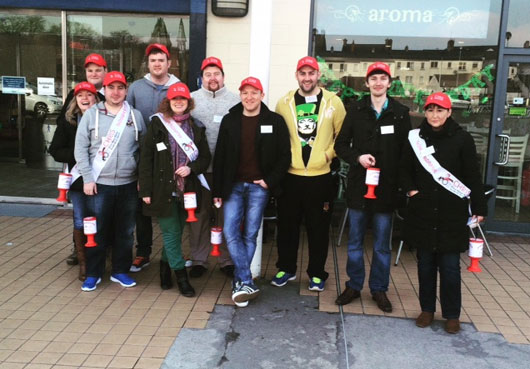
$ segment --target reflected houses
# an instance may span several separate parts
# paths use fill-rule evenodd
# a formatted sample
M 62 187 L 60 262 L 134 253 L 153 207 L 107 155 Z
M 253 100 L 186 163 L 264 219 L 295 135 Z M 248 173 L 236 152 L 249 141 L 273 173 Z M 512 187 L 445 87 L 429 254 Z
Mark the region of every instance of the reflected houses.
M 497 46 L 455 46 L 455 40 L 449 40 L 445 49 L 424 49 L 414 50 L 406 46 L 398 50 L 394 49 L 394 41 L 389 38 L 378 44 L 361 44 L 354 41 L 348 42 L 347 38 L 342 38 L 342 46 L 340 50 L 326 47 L 326 34 L 315 34 L 314 42 L 315 46 L 315 55 L 325 60 L 327 66 L 334 76 L 346 86 L 356 91 L 366 91 L 364 84 L 366 70 L 369 64 L 375 61 L 384 61 L 390 66 L 394 80 L 399 81 L 404 93 L 401 97 L 407 100 L 413 100 L 417 91 L 421 91 L 425 94 L 437 91 L 447 91 L 456 90 L 453 102 L 455 106 L 465 108 L 474 103 L 478 103 L 479 97 L 492 96 L 494 87 L 491 79 L 481 75 L 480 81 L 472 81 L 477 83 L 467 84 L 472 79 L 488 65 L 495 65 L 497 54 Z M 461 93 L 458 87 L 466 84 L 468 88 L 465 92 L 466 96 L 456 96 Z M 413 102 L 409 101 L 407 105 L 411 106 Z

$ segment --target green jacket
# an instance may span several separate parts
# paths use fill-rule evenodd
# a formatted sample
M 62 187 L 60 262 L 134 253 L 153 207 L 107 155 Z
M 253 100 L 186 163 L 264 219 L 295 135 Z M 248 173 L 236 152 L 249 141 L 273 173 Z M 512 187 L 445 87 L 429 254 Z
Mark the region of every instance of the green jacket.
M 168 132 L 158 117 L 154 116 L 149 125 L 141 148 L 139 170 L 139 198 L 151 197 L 151 205 L 143 204 L 143 213 L 148 216 L 154 216 L 167 217 L 171 216 L 171 206 L 175 189 L 174 173 L 169 141 Z M 195 161 L 188 163 L 192 173 L 185 179 L 185 192 L 195 192 L 197 196 L 197 204 L 200 204 L 201 185 L 197 176 L 207 171 L 210 162 L 211 156 L 205 134 L 205 128 L 197 125 L 201 123 L 190 118 L 192 123 L 192 128 L 194 136 L 194 142 L 199 151 L 199 156 Z M 162 141 L 167 149 L 158 151 L 157 146 Z

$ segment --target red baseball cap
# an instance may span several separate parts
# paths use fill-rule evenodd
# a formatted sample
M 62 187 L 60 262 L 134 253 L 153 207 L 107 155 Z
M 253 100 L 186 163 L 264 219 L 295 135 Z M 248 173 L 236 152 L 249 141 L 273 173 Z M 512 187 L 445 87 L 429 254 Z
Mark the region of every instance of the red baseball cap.
M 127 86 L 127 82 L 125 77 L 124 74 L 118 71 L 111 71 L 105 75 L 103 83 L 103 86 L 107 86 L 114 82 L 120 82 Z
M 188 88 L 185 83 L 179 82 L 170 86 L 167 92 L 167 99 L 170 100 L 180 96 L 190 100 L 191 98 L 190 92 Z
M 441 107 L 445 109 L 451 109 L 452 105 L 451 100 L 448 95 L 445 94 L 441 92 L 437 92 L 428 96 L 424 105 L 424 109 L 429 105 L 433 104 Z
M 86 68 L 88 64 L 93 63 L 99 66 L 107 68 L 107 64 L 105 60 L 102 55 L 95 53 L 91 53 L 93 54 L 89 54 L 85 59 L 84 67 Z
M 215 57 L 209 57 L 205 59 L 204 59 L 201 66 L 201 71 L 203 71 L 206 67 L 211 66 L 216 66 L 220 69 L 223 70 L 223 66 L 221 60 Z
M 391 77 L 391 73 L 389 65 L 385 63 L 381 62 L 376 62 L 372 64 L 367 68 L 366 77 L 367 79 L 372 73 L 373 75 L 376 71 L 380 71 L 385 73 L 390 77 Z
M 319 71 L 319 65 L 317 61 L 314 57 L 308 56 L 301 58 L 298 62 L 296 70 L 298 71 L 299 70 L 303 67 L 305 66 L 309 66 L 314 69 L 318 71 Z
M 263 92 L 263 88 L 261 83 L 260 80 L 254 77 L 248 77 L 243 80 L 242 81 L 240 85 L 239 90 L 242 90 L 244 86 L 248 85 L 253 87 Z
M 94 94 L 94 95 L 97 94 L 97 91 L 94 85 L 91 83 L 84 81 L 75 86 L 74 91 L 74 96 L 75 96 L 80 92 L 84 90 L 90 92 Z
M 168 50 L 166 46 L 162 44 L 154 43 L 147 46 L 145 53 L 146 56 L 149 56 L 153 49 L 159 50 L 164 53 L 166 54 L 168 59 L 170 58 L 170 55 Z

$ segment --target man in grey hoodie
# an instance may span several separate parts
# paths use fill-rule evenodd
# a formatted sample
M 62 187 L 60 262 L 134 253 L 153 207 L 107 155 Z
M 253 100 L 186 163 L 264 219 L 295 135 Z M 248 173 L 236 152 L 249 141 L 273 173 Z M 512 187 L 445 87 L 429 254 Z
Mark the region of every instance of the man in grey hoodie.
M 77 129 L 74 152 L 77 163 L 71 173 L 75 175 L 75 168 L 83 178 L 83 190 L 87 198 L 87 211 L 96 217 L 97 229 L 96 239 L 97 245 L 86 248 L 86 279 L 82 287 L 82 291 L 92 291 L 97 287 L 105 270 L 106 248 L 112 246 L 112 264 L 111 281 L 119 283 L 125 287 L 131 287 L 137 284 L 128 274 L 132 259 L 133 236 L 135 219 L 134 215 L 138 200 L 137 181 L 137 170 L 139 155 L 139 142 L 146 129 L 140 112 L 131 108 L 125 101 L 127 86 L 125 77 L 121 72 L 114 71 L 106 74 L 104 81 L 105 101 L 94 105 L 84 113 Z
M 228 113 L 229 109 L 241 101 L 239 96 L 228 90 L 224 85 L 224 72 L 221 60 L 215 57 L 209 57 L 203 60 L 201 67 L 202 75 L 202 87 L 191 94 L 195 104 L 195 108 L 191 113 L 194 118 L 200 120 L 206 128 L 206 137 L 212 156 L 214 155 L 221 121 L 224 115 Z M 191 277 L 199 277 L 206 271 L 207 259 L 210 247 L 210 220 L 216 217 L 217 225 L 222 226 L 222 211 L 217 211 L 217 217 L 212 206 L 212 199 L 211 192 L 201 186 L 201 209 L 197 216 L 198 222 L 190 223 L 190 246 L 193 265 L 190 272 Z M 233 277 L 234 266 L 224 242 L 220 247 L 221 254 L 218 260 L 222 271 L 230 277 Z M 211 187 L 212 183 L 212 163 L 210 165 L 205 176 Z
M 150 121 L 150 117 L 157 112 L 159 104 L 166 97 L 168 88 L 173 84 L 180 82 L 178 78 L 168 72 L 171 64 L 169 51 L 165 45 L 155 43 L 147 46 L 146 51 L 147 65 L 149 72 L 143 78 L 132 83 L 127 94 L 127 101 L 131 106 L 140 111 L 147 126 Z M 149 265 L 152 248 L 152 241 L 153 235 L 151 217 L 142 215 L 142 202 L 139 198 L 138 203 L 136 221 L 137 247 L 136 257 L 131 266 L 130 272 L 137 272 Z

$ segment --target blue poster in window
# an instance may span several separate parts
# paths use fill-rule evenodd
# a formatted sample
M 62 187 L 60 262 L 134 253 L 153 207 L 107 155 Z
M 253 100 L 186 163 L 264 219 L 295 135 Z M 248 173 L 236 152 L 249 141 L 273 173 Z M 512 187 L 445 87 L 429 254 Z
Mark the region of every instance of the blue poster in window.
M 26 81 L 25 77 L 17 76 L 2 76 L 2 93 L 7 94 L 26 94 Z
M 318 32 L 333 35 L 353 34 L 367 36 L 437 37 L 446 38 L 475 38 L 479 39 L 487 37 L 488 25 L 490 18 L 490 0 L 448 0 L 440 2 L 409 0 L 394 1 L 388 0 L 371 1 L 367 0 L 317 0 L 316 22 L 314 26 Z

